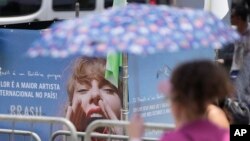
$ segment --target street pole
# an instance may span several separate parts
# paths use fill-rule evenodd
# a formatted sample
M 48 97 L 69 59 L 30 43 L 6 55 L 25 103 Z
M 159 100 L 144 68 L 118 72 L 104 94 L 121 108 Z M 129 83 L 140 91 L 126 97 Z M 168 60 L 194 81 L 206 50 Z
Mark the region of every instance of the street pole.
M 128 99 L 129 101 L 128 96 L 128 54 L 126 53 L 122 53 L 122 66 L 121 70 L 122 74 L 122 96 L 123 94 L 122 101 L 123 101 L 122 106 L 122 115 L 121 119 L 127 121 L 128 119 Z

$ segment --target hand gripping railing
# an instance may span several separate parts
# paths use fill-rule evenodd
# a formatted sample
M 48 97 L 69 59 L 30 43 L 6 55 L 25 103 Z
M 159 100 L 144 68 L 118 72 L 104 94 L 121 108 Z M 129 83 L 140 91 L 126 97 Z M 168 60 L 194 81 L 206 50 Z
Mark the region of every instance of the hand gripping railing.
M 107 120 L 97 120 L 95 121 L 94 121 L 87 127 L 85 136 L 84 141 L 91 141 L 91 136 L 93 133 L 93 132 L 96 128 L 103 127 L 109 127 L 120 126 L 127 127 L 125 126 L 129 125 L 129 121 L 123 121 Z M 145 128 L 150 129 L 167 130 L 172 130 L 176 127 L 172 124 L 168 124 L 152 123 L 145 123 L 144 126 Z M 125 138 L 128 139 L 128 137 Z M 109 137 L 111 137 L 110 135 Z
M 37 141 L 41 141 L 41 138 L 38 136 L 39 135 L 34 132 L 23 130 L 19 130 L 5 129 L 0 129 L 0 134 L 9 134 L 24 135 L 28 135 L 32 137 Z
M 31 116 L 15 115 L 10 115 L 0 114 L 0 120 L 5 120 L 16 121 L 14 122 L 19 121 L 33 122 L 31 123 L 35 122 L 39 122 L 52 123 L 52 124 L 54 123 L 58 123 L 65 124 L 67 127 L 71 132 L 71 141 L 77 141 L 77 137 L 76 130 L 73 124 L 68 120 L 64 118 L 58 117 L 53 117 L 37 116 Z

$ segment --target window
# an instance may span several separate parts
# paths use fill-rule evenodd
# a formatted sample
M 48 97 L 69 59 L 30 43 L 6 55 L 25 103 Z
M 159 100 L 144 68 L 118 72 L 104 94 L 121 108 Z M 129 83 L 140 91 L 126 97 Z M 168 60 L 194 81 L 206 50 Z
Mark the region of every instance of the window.
M 75 9 L 75 3 L 78 1 L 80 5 L 80 10 L 83 11 L 88 11 L 95 10 L 95 7 L 97 0 L 53 0 L 53 9 L 56 11 L 74 11 Z M 105 8 L 111 7 L 113 3 L 113 0 L 105 0 Z
M 6 17 L 23 16 L 32 14 L 36 12 L 40 9 L 42 1 L 43 0 L 0 0 L 0 17 Z

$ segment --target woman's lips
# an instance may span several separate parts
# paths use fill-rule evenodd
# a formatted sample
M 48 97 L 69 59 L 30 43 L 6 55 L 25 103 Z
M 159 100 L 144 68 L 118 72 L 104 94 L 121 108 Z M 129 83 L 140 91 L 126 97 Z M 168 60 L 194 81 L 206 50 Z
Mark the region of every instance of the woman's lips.
M 100 107 L 94 107 L 96 108 L 92 108 L 89 110 L 88 111 L 86 116 L 88 117 L 86 118 L 104 118 L 104 116 L 103 112 Z

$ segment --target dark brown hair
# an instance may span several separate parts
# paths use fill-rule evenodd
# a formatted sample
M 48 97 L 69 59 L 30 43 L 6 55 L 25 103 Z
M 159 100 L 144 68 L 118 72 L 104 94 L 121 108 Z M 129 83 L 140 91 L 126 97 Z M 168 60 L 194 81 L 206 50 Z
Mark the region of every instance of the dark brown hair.
M 105 73 L 106 59 L 102 58 L 92 57 L 82 57 L 75 60 L 72 70 L 72 74 L 69 79 L 67 87 L 68 97 L 69 95 L 69 100 L 70 106 L 72 101 L 75 87 L 75 83 L 77 82 L 81 84 L 92 81 L 93 80 L 97 80 L 100 84 L 100 82 L 104 83 L 108 85 L 113 89 L 114 89 L 117 94 L 119 95 L 118 93 L 118 89 L 108 81 L 104 78 Z
M 224 98 L 233 92 L 233 88 L 225 70 L 219 65 L 207 60 L 200 60 L 198 61 L 194 61 L 185 63 L 177 67 L 174 71 L 171 78 L 172 89 L 173 93 L 171 96 L 174 101 L 185 106 L 193 109 L 196 114 L 204 114 L 206 111 L 206 105 L 218 99 Z

